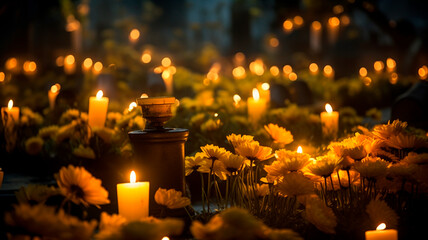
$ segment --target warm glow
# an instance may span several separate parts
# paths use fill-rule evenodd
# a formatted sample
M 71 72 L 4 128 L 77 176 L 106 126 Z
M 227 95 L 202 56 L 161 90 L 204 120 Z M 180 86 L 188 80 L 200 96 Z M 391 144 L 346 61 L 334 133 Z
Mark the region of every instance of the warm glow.
M 10 111 L 13 107 L 13 101 L 11 98 L 8 103 L 8 108 Z
M 131 171 L 130 178 L 130 183 L 136 183 L 136 176 L 135 171 Z
M 349 25 L 351 20 L 350 21 L 350 17 L 347 15 L 342 15 L 340 18 L 341 23 L 345 26 Z
M 144 93 L 139 97 L 142 98 L 148 98 L 148 94 Z
M 140 31 L 137 29 L 132 29 L 129 35 L 129 39 L 134 42 L 134 41 L 138 40 L 138 39 L 140 36 Z
M 291 20 L 289 19 L 285 20 L 283 23 L 283 27 L 286 32 L 288 32 L 292 30 L 293 28 L 293 24 Z
M 11 70 L 17 67 L 18 63 L 17 59 L 15 58 L 10 58 L 6 61 L 5 65 L 6 69 Z
M 214 117 L 218 117 L 219 114 L 218 113 L 214 113 Z
M 396 66 L 396 62 L 395 60 L 391 58 L 387 58 L 386 63 L 388 69 L 394 69 Z
M 341 14 L 344 10 L 343 6 L 341 5 L 335 5 L 333 8 L 333 13 L 339 15 L 337 14 Z
M 144 52 L 143 53 L 141 57 L 141 61 L 144 63 L 150 63 L 152 59 L 152 57 L 150 53 L 151 52 L 146 51 Z
M 218 77 L 218 73 L 211 71 L 207 73 L 207 78 L 212 81 L 214 81 L 214 82 L 218 80 L 219 76 Z
M 3 82 L 5 80 L 5 76 L 4 72 L 0 72 L 0 82 Z
M 368 73 L 367 69 L 365 67 L 361 67 L 359 71 L 359 75 L 362 77 L 366 77 Z
M 273 37 L 269 39 L 269 43 L 271 47 L 275 47 L 274 48 L 279 46 L 279 40 L 275 37 Z
M 55 93 L 59 91 L 60 89 L 60 84 L 54 84 L 56 85 L 52 85 L 50 91 L 53 93 Z
M 428 75 L 428 70 L 427 66 L 423 65 L 425 66 L 422 66 L 422 67 L 418 69 L 418 74 L 420 78 L 420 79 L 424 80 L 427 79 Z
M 296 73 L 295 72 L 291 72 L 288 77 L 289 77 L 289 80 L 292 81 L 296 81 L 298 77 Z
M 90 69 L 88 68 L 92 67 L 93 63 L 93 60 L 90 58 L 86 58 L 83 62 L 83 67 L 86 69 Z
M 370 77 L 364 77 L 363 79 L 363 83 L 367 86 L 369 86 L 371 84 L 372 80 Z
M 297 151 L 297 153 L 303 153 L 303 150 L 301 146 L 298 146 Z
M 279 68 L 276 66 L 272 66 L 270 69 L 271 74 L 274 76 L 278 76 L 279 74 Z
M 241 52 L 237 52 L 239 53 L 236 53 L 234 57 L 237 64 L 242 64 L 245 60 L 245 54 Z
M 328 113 L 332 113 L 333 111 L 332 106 L 331 105 L 327 103 L 325 106 L 326 112 Z
M 394 72 L 393 72 L 390 77 L 389 80 L 390 83 L 393 84 L 393 85 L 397 83 L 398 79 L 398 74 Z
M 283 67 L 283 71 L 285 75 L 289 75 L 293 70 L 291 66 L 290 65 L 286 65 Z
M 97 100 L 98 99 L 101 99 L 103 96 L 103 91 L 101 90 L 99 90 L 96 95 Z
M 255 88 L 253 88 L 252 93 L 253 98 L 256 102 L 257 101 L 260 99 L 259 91 Z
M 269 83 L 263 83 L 261 86 L 261 88 L 265 91 L 269 90 L 270 88 L 270 87 Z
M 65 64 L 71 65 L 75 63 L 75 57 L 72 55 L 67 55 L 64 60 Z
M 374 64 L 374 70 L 378 72 L 382 71 L 384 67 L 384 63 L 381 61 L 375 61 Z
M 170 238 L 166 236 L 161 239 L 162 240 L 170 240 Z
M 233 102 L 234 100 L 235 104 L 237 104 L 241 101 L 241 97 L 237 94 L 236 93 L 233 97 Z
M 298 15 L 299 16 L 295 16 L 293 19 L 295 25 L 296 23 L 296 26 L 300 26 L 303 25 L 304 20 L 303 19 L 302 17 Z
M 311 73 L 317 73 L 319 69 L 318 65 L 316 63 L 312 63 L 309 65 L 309 69 Z
M 96 72 L 100 72 L 103 68 L 103 64 L 100 62 L 96 62 L 94 65 L 94 69 Z
M 259 76 L 263 75 L 264 71 L 264 65 L 262 60 L 260 59 L 256 59 L 256 60 L 250 63 L 249 67 L 251 72 Z
M 336 17 L 333 17 L 329 18 L 328 22 L 331 27 L 338 27 L 340 23 L 340 20 Z
M 128 110 L 130 113 L 136 106 L 137 108 L 137 104 L 135 102 L 131 102 L 129 105 Z
M 164 80 L 168 79 L 172 76 L 171 75 L 169 71 L 163 71 L 162 74 L 163 75 L 161 75 Z
M 64 57 L 62 56 L 58 56 L 56 59 L 56 64 L 58 67 L 62 67 L 64 64 Z
M 386 229 L 386 224 L 384 223 L 382 223 L 378 225 L 376 229 L 377 230 L 382 230 Z
M 244 67 L 240 66 L 235 68 L 234 68 L 232 72 L 233 75 L 235 79 L 240 79 L 244 78 L 246 74 L 245 69 Z
M 168 70 L 173 76 L 176 72 L 176 67 L 172 66 L 171 65 L 168 69 Z
M 170 58 L 166 57 L 162 59 L 161 63 L 163 67 L 167 67 L 171 66 L 171 62 L 172 63 Z
M 311 27 L 312 25 L 312 29 L 316 30 L 320 30 L 322 27 L 321 23 L 318 21 L 314 21 L 313 23 L 312 21 Z
M 23 67 L 25 72 L 34 72 L 36 70 L 37 66 L 35 62 L 33 61 L 25 61 Z
M 325 75 L 326 75 L 330 76 L 333 72 L 333 68 L 329 65 L 326 65 L 323 70 Z

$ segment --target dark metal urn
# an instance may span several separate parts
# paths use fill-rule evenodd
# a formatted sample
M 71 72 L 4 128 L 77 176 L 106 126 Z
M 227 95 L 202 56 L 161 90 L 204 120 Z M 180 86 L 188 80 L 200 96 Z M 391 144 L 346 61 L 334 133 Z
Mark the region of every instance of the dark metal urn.
M 173 189 L 183 192 L 185 195 L 185 172 L 184 168 L 185 146 L 189 133 L 187 129 L 175 128 L 164 128 L 164 124 L 172 117 L 171 107 L 176 103 L 175 97 L 156 97 L 154 98 L 141 98 L 137 99 L 138 106 L 141 106 L 143 115 L 147 122 L 144 130 L 131 131 L 128 134 L 135 153 L 135 168 L 139 174 L 138 181 L 150 181 L 149 215 L 154 216 L 158 216 L 161 211 L 161 206 L 157 205 L 154 198 L 154 195 L 158 188 Z

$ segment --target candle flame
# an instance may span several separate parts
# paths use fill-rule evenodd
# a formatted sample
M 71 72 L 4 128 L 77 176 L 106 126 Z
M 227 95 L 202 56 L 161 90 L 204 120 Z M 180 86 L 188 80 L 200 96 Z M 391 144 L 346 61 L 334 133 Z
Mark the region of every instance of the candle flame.
M 261 88 L 265 91 L 269 90 L 270 88 L 270 87 L 269 83 L 263 83 L 261 86 Z
M 131 171 L 130 176 L 130 183 L 136 183 L 136 176 L 135 171 Z
M 236 93 L 233 97 L 233 99 L 235 103 L 236 104 L 237 104 L 241 101 L 241 97 L 237 94 Z
M 318 66 L 316 63 L 312 63 L 309 65 L 309 69 L 311 73 L 315 73 L 318 72 L 319 67 Z
M 128 111 L 131 112 L 136 106 L 137 108 L 137 106 L 136 102 L 131 102 L 129 106 Z
M 166 236 L 165 236 L 161 239 L 164 240 L 170 240 L 170 238 Z
M 254 87 L 252 91 L 253 98 L 256 102 L 257 101 L 260 99 L 259 91 L 255 88 Z
M 98 99 L 101 99 L 103 96 L 103 91 L 101 90 L 99 90 L 96 95 L 97 100 Z
M 10 111 L 13 107 L 13 101 L 11 98 L 8 103 L 8 108 Z
M 382 223 L 378 225 L 376 229 L 377 230 L 384 230 L 386 228 L 386 224 L 384 223 Z
M 367 69 L 365 67 L 361 67 L 359 71 L 359 75 L 362 77 L 366 77 L 368 73 Z
M 51 90 L 52 93 L 55 93 L 59 91 L 58 85 L 60 84 L 54 84 L 56 85 L 52 85 L 50 90 Z
M 384 67 L 384 63 L 381 61 L 375 61 L 374 63 L 374 67 L 375 71 L 379 71 L 378 72 L 382 71 Z
M 274 76 L 278 76 L 279 74 L 279 68 L 276 66 L 272 66 L 270 69 L 271 74 Z
M 163 67 L 167 67 L 171 66 L 172 62 L 170 58 L 166 57 L 162 59 L 161 62 L 161 63 Z
M 214 117 L 218 117 L 219 114 L 218 113 L 214 113 Z
M 132 41 L 134 41 L 138 40 L 138 39 L 140 36 L 140 31 L 137 29 L 132 29 L 129 35 L 129 39 Z
M 328 113 L 332 113 L 333 111 L 332 106 L 331 105 L 327 103 L 325 106 L 325 108 Z
M 93 60 L 90 58 L 86 58 L 83 63 L 84 68 L 88 69 L 92 67 L 93 63 Z
M 96 62 L 93 67 L 95 72 L 97 73 L 101 72 L 101 71 L 103 68 L 103 64 L 100 62 Z
M 312 29 L 317 30 L 317 31 L 321 29 L 322 27 L 321 23 L 318 21 L 313 21 L 311 25 Z
M 75 57 L 72 55 L 67 55 L 64 60 L 66 64 L 71 65 L 75 63 Z
M 139 97 L 142 98 L 148 98 L 149 96 L 145 93 L 144 93 Z
M 301 146 L 298 146 L 297 151 L 299 153 L 303 153 L 303 150 Z

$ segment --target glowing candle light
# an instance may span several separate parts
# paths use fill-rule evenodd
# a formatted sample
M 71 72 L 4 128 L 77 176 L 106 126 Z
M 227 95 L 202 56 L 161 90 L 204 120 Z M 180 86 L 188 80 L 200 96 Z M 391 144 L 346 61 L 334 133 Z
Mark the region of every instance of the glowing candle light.
M 136 102 L 132 102 L 129 104 L 128 111 L 129 112 L 131 112 L 136 106 L 137 108 L 137 103 Z
M 375 69 L 376 73 L 380 74 L 383 70 L 384 68 L 384 63 L 381 61 L 375 61 L 373 67 L 374 65 L 374 71 Z
M 90 97 L 89 101 L 88 122 L 91 127 L 104 127 L 106 119 L 107 112 L 109 100 L 109 98 L 105 97 L 103 97 L 103 93 L 102 90 L 99 90 L 96 95 L 96 97 Z
M 330 44 L 334 44 L 337 40 L 338 35 L 339 31 L 340 21 L 337 17 L 330 17 L 328 21 L 328 29 L 327 27 L 328 33 L 328 39 Z
M 55 107 L 55 102 L 58 95 L 60 91 L 61 86 L 57 82 L 57 84 L 51 86 L 50 90 L 48 92 L 49 105 L 51 109 L 54 109 Z
M 10 58 L 6 61 L 5 66 L 6 70 L 10 71 L 11 72 L 17 73 L 19 71 L 18 60 L 16 58 L 12 57 L 13 58 Z
M 315 52 L 319 52 L 321 49 L 322 30 L 322 26 L 320 22 L 319 21 L 315 21 L 313 22 L 312 22 L 310 30 L 310 49 Z
M 144 93 L 139 97 L 142 98 L 148 98 L 149 97 L 148 94 Z
M 288 34 L 292 32 L 293 30 L 293 22 L 289 19 L 288 19 L 284 21 L 283 24 L 284 31 Z
M 161 76 L 164 82 L 166 89 L 167 94 L 171 96 L 173 95 L 173 76 L 169 70 L 170 69 L 167 69 L 162 72 Z
M 4 72 L 0 72 L 0 82 L 4 82 L 5 78 L 5 73 Z
M 37 64 L 33 61 L 25 61 L 23 65 L 24 74 L 28 76 L 34 75 L 37 69 Z
M 294 17 L 293 20 L 294 24 L 296 27 L 297 28 L 301 27 L 303 25 L 304 21 L 302 17 L 298 15 Z
M 323 70 L 323 75 L 327 78 L 333 79 L 334 77 L 334 70 L 330 65 L 326 65 Z
M 139 220 L 142 218 L 148 217 L 149 213 L 149 194 L 150 182 L 136 182 L 136 175 L 133 170 L 130 175 L 130 183 L 121 183 L 117 184 L 118 207 L 118 211 L 120 215 L 124 217 L 129 221 L 134 221 Z
M 298 77 L 296 73 L 295 72 L 291 72 L 288 77 L 289 77 L 289 80 L 292 81 L 296 81 Z
M 293 70 L 291 66 L 290 65 L 286 65 L 283 67 L 283 71 L 284 75 L 288 76 Z
M 395 85 L 397 83 L 398 79 L 398 74 L 394 72 L 390 75 L 389 82 L 393 85 Z
M 279 46 L 279 42 L 278 38 L 274 37 L 271 37 L 269 40 L 269 45 L 274 48 L 278 47 Z
M 257 125 L 258 122 L 261 118 L 265 112 L 267 108 L 267 103 L 265 99 L 261 99 L 259 93 L 259 92 L 255 87 L 252 92 L 253 97 L 248 98 L 248 101 L 247 106 L 249 119 L 252 123 L 253 125 Z
M 361 78 L 363 78 L 367 76 L 368 72 L 366 68 L 365 67 L 361 67 L 359 70 L 360 79 Z
M 146 64 L 151 62 L 152 58 L 150 51 L 146 50 L 147 51 L 144 51 L 141 57 L 141 61 L 144 63 L 146 63 Z
M 297 153 L 303 153 L 303 150 L 301 146 L 298 146 L 297 151 Z
M 239 106 L 240 100 L 241 102 L 241 97 L 237 94 L 236 93 L 233 97 L 234 105 L 237 109 Z
M 339 118 L 339 114 L 337 111 L 333 111 L 331 105 L 327 103 L 325 106 L 326 111 L 322 112 L 321 113 L 320 118 L 321 116 L 322 132 L 324 137 L 327 138 L 334 138 L 334 140 L 337 136 L 339 124 L 338 120 Z
M 72 74 L 74 73 L 76 68 L 75 57 L 72 55 L 67 55 L 64 59 L 64 65 L 63 63 L 64 68 L 64 72 L 67 74 Z
M 103 68 L 103 64 L 102 63 L 98 61 L 99 62 L 97 62 L 93 65 L 93 69 L 92 71 L 94 75 L 96 75 L 100 74 Z
M 315 63 L 311 63 L 309 66 L 309 70 L 312 75 L 317 75 L 319 71 L 319 68 L 317 64 Z
M 140 36 L 140 31 L 137 29 L 132 29 L 130 33 L 129 34 L 129 41 L 133 44 L 135 44 L 138 40 Z
M 241 66 L 239 66 L 235 68 L 232 71 L 233 77 L 236 79 L 241 79 L 245 78 L 246 74 L 245 68 Z
M 163 240 L 170 240 L 170 238 L 166 236 L 161 239 Z
M 7 107 L 2 107 L 1 109 L 2 121 L 4 126 L 12 126 L 18 123 L 19 123 L 19 118 L 20 108 L 18 107 L 14 107 L 13 105 L 13 101 L 14 100 L 10 99 Z
M 262 60 L 260 59 L 256 59 L 256 60 L 250 63 L 249 68 L 252 73 L 258 75 L 258 76 L 262 76 L 264 73 L 264 64 Z
M 170 58 L 166 57 L 162 59 L 161 62 L 161 63 L 163 67 L 167 67 L 171 66 L 172 62 Z
M 259 95 L 261 99 L 265 99 L 267 103 L 270 101 L 270 87 L 269 83 L 264 82 L 266 83 L 261 83 L 257 84 L 257 89 L 259 93 Z
M 93 60 L 91 58 L 87 58 L 83 61 L 82 66 L 83 73 L 84 72 L 89 72 L 93 65 Z
M 387 70 L 390 73 L 395 71 L 396 67 L 396 62 L 395 60 L 391 58 L 387 58 L 386 62 Z
M 397 230 L 393 229 L 386 229 L 385 231 L 386 225 L 383 223 L 382 223 L 375 229 L 377 230 L 366 231 L 365 234 L 365 239 L 368 240 L 397 240 L 398 238 L 398 234 Z
M 240 52 L 239 52 L 235 54 L 234 57 L 233 61 L 234 61 L 235 66 L 240 66 L 244 65 L 246 57 L 244 53 Z
M 273 66 L 269 69 L 271 71 L 269 72 L 273 75 L 271 76 L 278 76 L 280 71 L 278 67 L 277 66 Z
M 428 75 L 428 67 L 424 65 L 423 67 L 422 65 L 422 67 L 418 69 L 418 74 L 420 79 L 423 80 L 427 79 Z

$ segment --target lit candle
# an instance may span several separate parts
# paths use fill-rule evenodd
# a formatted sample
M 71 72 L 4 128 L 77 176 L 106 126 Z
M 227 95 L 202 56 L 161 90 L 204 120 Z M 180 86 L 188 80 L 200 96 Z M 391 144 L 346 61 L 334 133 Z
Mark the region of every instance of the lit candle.
M 99 62 L 96 62 L 94 63 L 92 71 L 93 75 L 97 76 L 98 75 L 100 74 L 103 68 L 103 64 L 102 63 L 98 61 Z
M 395 71 L 396 67 L 396 62 L 395 60 L 391 58 L 387 58 L 386 62 L 387 70 L 390 73 Z
M 359 71 L 360 78 L 362 79 L 366 77 L 368 73 L 367 69 L 365 67 L 361 67 Z
M 311 75 L 317 75 L 319 70 L 319 68 L 317 64 L 315 63 L 311 63 L 309 66 L 309 68 Z
M 237 94 L 236 93 L 233 97 L 234 104 L 235 108 L 239 108 L 239 104 L 241 100 L 241 97 Z
M 334 44 L 336 41 L 338 36 L 340 21 L 337 17 L 330 17 L 328 21 L 328 39 L 330 44 Z
M 104 127 L 105 122 L 107 113 L 107 111 L 109 100 L 107 97 L 103 97 L 103 93 L 100 89 L 95 96 L 97 97 L 90 97 L 89 101 L 88 122 L 91 127 Z
M 325 106 L 326 111 L 321 113 L 320 117 L 321 115 L 322 132 L 324 137 L 327 138 L 337 138 L 338 128 L 339 123 L 338 125 L 339 114 L 337 111 L 333 111 L 331 105 L 327 103 Z
M 13 100 L 9 100 L 8 105 L 8 107 L 3 107 L 1 108 L 1 112 L 3 124 L 5 126 L 13 126 L 14 124 L 19 122 L 19 115 L 20 111 L 19 107 L 14 107 L 13 104 Z
M 54 109 L 55 105 L 56 98 L 59 93 L 61 87 L 60 84 L 57 83 L 57 84 L 51 86 L 50 90 L 48 92 L 49 105 L 51 109 Z
M 303 150 L 301 146 L 298 146 L 297 151 L 297 153 L 303 153 Z
M 315 52 L 319 52 L 321 49 L 322 26 L 320 22 L 319 21 L 315 21 L 313 22 L 312 22 L 310 30 L 310 46 L 311 50 Z
M 381 61 L 375 61 L 373 67 L 374 65 L 374 69 L 378 75 L 379 74 L 382 73 L 382 72 L 384 68 L 384 63 Z
M 335 74 L 334 70 L 330 65 L 326 65 L 323 70 L 323 74 L 326 78 L 333 79 Z
M 262 116 L 265 112 L 267 107 L 267 103 L 265 99 L 260 98 L 258 90 L 255 87 L 252 92 L 253 96 L 253 97 L 248 98 L 248 102 L 247 104 L 249 120 L 254 124 L 252 125 L 256 125 Z
M 283 24 L 284 31 L 288 34 L 292 32 L 293 30 L 293 22 L 289 19 L 288 19 L 284 21 Z
M 420 79 L 423 80 L 427 79 L 428 75 L 428 67 L 424 65 L 425 66 L 420 67 L 418 70 L 418 74 Z
M 140 36 L 140 31 L 137 29 L 132 29 L 129 35 L 129 41 L 133 44 L 135 44 L 138 40 Z
M 90 71 L 93 65 L 93 60 L 91 58 L 87 58 L 83 61 L 82 66 L 82 71 L 86 73 Z
M 120 215 L 124 217 L 129 221 L 135 221 L 144 218 L 148 217 L 149 213 L 149 194 L 150 182 L 136 182 L 136 175 L 133 170 L 130 175 L 130 183 L 121 183 L 117 184 L 118 207 L 118 211 Z
M 257 87 L 258 92 L 259 90 L 259 95 L 261 99 L 265 99 L 267 103 L 270 101 L 270 87 L 269 83 L 261 83 L 263 84 L 258 84 Z
M 397 240 L 398 238 L 398 234 L 397 230 L 393 229 L 389 229 L 385 230 L 386 226 L 384 223 L 382 223 L 375 229 L 377 230 L 366 231 L 365 234 L 365 239 L 368 240 Z
M 37 64 L 33 61 L 25 61 L 23 65 L 24 74 L 28 76 L 31 76 L 35 74 L 37 69 Z
M 67 55 L 64 59 L 64 65 L 63 63 L 64 68 L 64 72 L 67 74 L 73 74 L 75 72 L 76 68 L 75 57 L 72 55 Z

